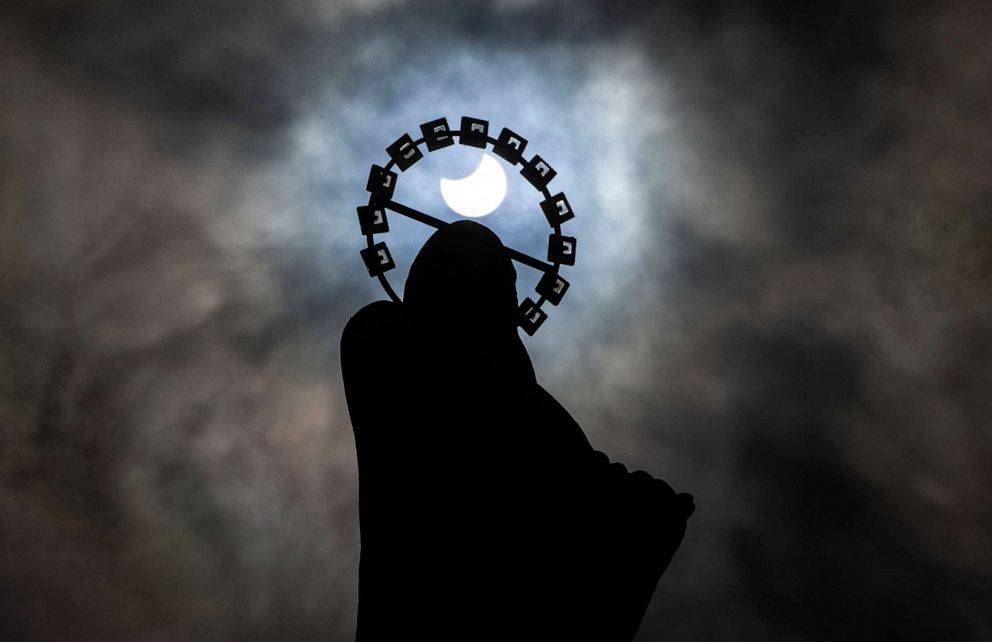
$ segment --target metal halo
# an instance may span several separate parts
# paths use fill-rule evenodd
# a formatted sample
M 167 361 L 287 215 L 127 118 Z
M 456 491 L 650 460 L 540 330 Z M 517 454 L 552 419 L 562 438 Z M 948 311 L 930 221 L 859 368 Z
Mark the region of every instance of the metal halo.
M 576 238 L 562 235 L 561 226 L 575 216 L 563 192 L 552 195 L 547 186 L 558 173 L 538 154 L 527 161 L 522 157 L 528 141 L 505 126 L 496 139 L 489 135 L 489 122 L 478 118 L 462 117 L 460 130 L 451 130 L 445 117 L 419 125 L 423 136 L 415 140 L 406 132 L 386 149 L 389 159 L 384 166 L 372 164 L 366 188 L 370 195 L 367 205 L 357 207 L 360 228 L 368 246 L 360 252 L 370 276 L 378 278 L 384 290 L 393 301 L 401 301 L 385 274 L 396 266 L 384 241 L 376 242 L 375 235 L 387 233 L 389 228 L 386 210 L 439 229 L 449 223 L 394 201 L 392 197 L 399 174 L 393 171 L 394 167 L 404 172 L 422 158 L 421 144 L 431 152 L 453 145 L 456 136 L 460 144 L 485 149 L 491 145 L 493 153 L 515 167 L 521 165 L 520 174 L 544 196 L 540 207 L 553 232 L 549 237 L 547 263 L 508 247 L 511 259 L 544 273 L 536 288 L 537 302 L 526 296 L 518 307 L 518 325 L 529 335 L 533 336 L 549 316 L 542 308 L 545 302 L 558 306 L 570 284 L 560 274 L 561 265 L 574 266 L 576 250 Z

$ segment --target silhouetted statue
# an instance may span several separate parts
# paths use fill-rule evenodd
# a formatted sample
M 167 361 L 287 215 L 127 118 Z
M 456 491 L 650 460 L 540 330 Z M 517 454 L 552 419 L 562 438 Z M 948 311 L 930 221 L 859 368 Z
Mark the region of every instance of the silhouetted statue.
M 345 389 L 358 449 L 361 541 L 358 640 L 630 640 L 634 636 L 657 583 L 683 538 L 686 522 L 694 508 L 691 495 L 676 495 L 669 485 L 641 471 L 631 473 L 592 448 L 581 429 L 563 407 L 537 383 L 531 362 L 517 332 L 516 272 L 498 237 L 482 225 L 464 220 L 442 228 L 429 239 L 410 268 L 403 303 L 376 302 L 358 311 L 344 330 L 341 355 Z

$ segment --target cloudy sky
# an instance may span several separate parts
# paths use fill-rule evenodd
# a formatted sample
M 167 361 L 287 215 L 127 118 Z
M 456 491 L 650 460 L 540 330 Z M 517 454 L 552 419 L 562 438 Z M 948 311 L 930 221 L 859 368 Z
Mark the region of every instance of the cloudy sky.
M 579 263 L 567 273 L 573 289 L 528 346 L 541 382 L 572 412 L 598 449 L 696 495 L 697 508 L 683 547 L 656 592 L 638 640 L 992 640 L 992 234 L 992 5 L 986 2 L 692 2 L 517 0 L 460 4 L 395 0 L 221 1 L 38 0 L 0 7 L 0 640 L 349 640 L 354 632 L 358 553 L 357 468 L 339 373 L 338 340 L 349 315 L 384 294 L 363 270 L 354 207 L 364 201 L 368 166 L 386 161 L 385 146 L 434 117 L 478 116 L 520 132 L 560 173 L 553 183 L 575 207 Z M 401 176 L 398 198 L 454 221 L 438 195 L 438 179 L 463 177 L 478 160 L 478 150 L 458 146 L 432 155 Z M 508 201 L 486 220 L 508 243 L 539 254 L 545 228 L 532 187 L 510 172 Z M 396 220 L 388 241 L 397 256 L 396 286 L 428 230 Z M 521 268 L 522 297 L 535 278 Z

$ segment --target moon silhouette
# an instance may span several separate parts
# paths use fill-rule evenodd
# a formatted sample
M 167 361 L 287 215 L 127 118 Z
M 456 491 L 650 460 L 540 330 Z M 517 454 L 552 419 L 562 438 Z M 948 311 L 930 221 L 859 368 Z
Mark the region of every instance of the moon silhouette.
M 474 218 L 485 216 L 498 208 L 505 198 L 507 187 L 506 174 L 498 161 L 488 154 L 484 153 L 476 169 L 469 175 L 460 179 L 440 178 L 440 188 L 443 199 L 450 208 L 462 216 Z

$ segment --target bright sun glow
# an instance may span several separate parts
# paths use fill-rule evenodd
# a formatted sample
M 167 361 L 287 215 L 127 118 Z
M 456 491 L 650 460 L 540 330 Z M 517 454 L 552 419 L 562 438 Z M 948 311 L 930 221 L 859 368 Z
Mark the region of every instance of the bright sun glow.
M 441 193 L 445 202 L 452 210 L 465 217 L 483 217 L 498 208 L 505 198 L 507 189 L 507 178 L 505 172 L 499 162 L 488 154 L 483 154 L 478 166 L 469 176 L 455 180 L 444 178 L 440 180 Z

